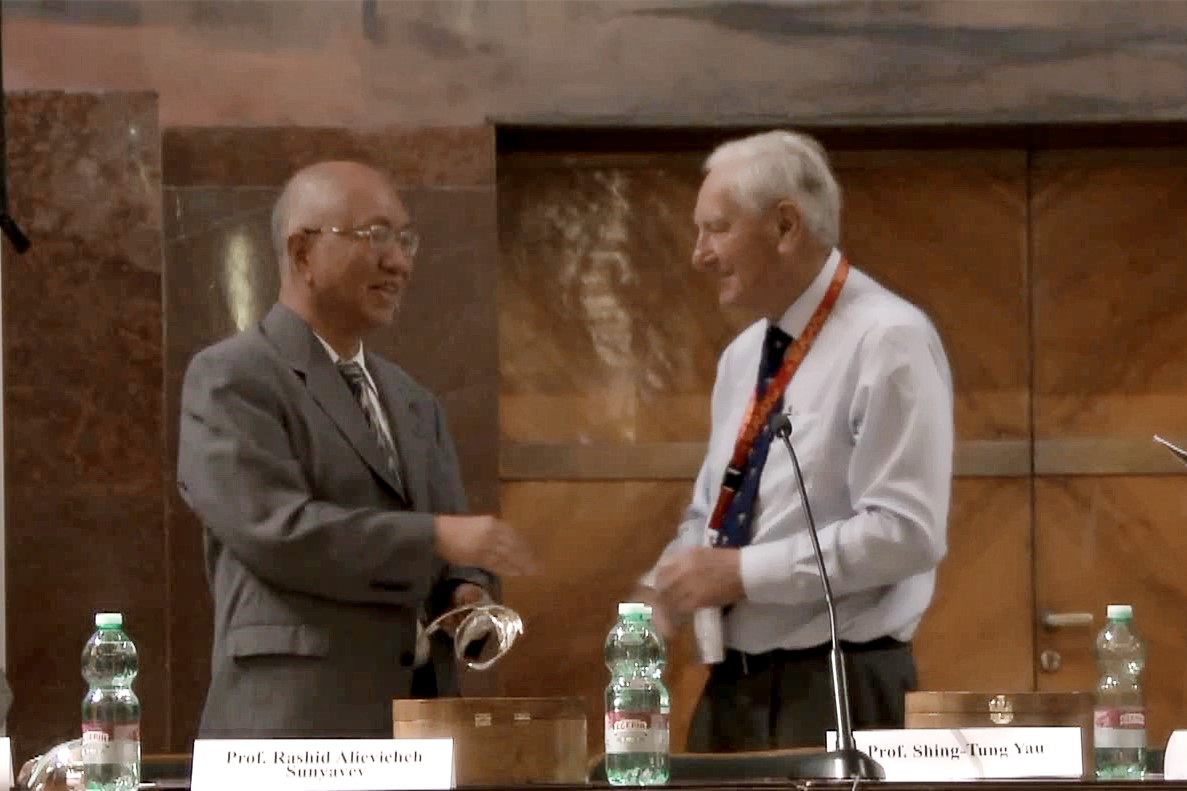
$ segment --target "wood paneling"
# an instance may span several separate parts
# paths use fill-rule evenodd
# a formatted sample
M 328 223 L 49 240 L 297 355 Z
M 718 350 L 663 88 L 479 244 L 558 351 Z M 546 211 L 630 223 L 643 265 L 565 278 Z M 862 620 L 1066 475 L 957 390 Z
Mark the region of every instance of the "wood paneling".
M 962 440 L 1026 439 L 1029 435 L 1028 372 L 1028 302 L 1026 272 L 1026 158 L 1022 151 L 886 151 L 841 152 L 833 157 L 843 192 L 843 245 L 853 263 L 926 311 L 935 323 L 947 350 L 955 382 L 957 439 Z M 994 320 L 969 321 L 970 317 L 990 317 Z
M 639 575 L 645 571 L 672 536 L 689 492 L 688 483 L 651 482 L 504 483 L 501 512 L 532 542 L 544 573 L 536 577 L 507 579 L 504 583 L 505 600 L 524 616 L 525 634 L 499 666 L 501 693 L 513 696 L 581 696 L 586 702 L 590 751 L 601 752 L 603 744 L 604 691 L 610 675 L 603 661 L 604 638 L 615 621 L 617 603 L 627 599 Z M 672 691 L 672 744 L 678 750 L 684 743 L 692 710 L 704 681 L 704 669 L 692 662 L 692 644 L 685 636 L 669 648 L 669 666 L 665 677 Z
M 1033 239 L 1035 283 L 1035 430 L 1037 439 L 1073 437 L 1149 438 L 1154 433 L 1187 439 L 1187 410 L 1182 409 L 1187 390 L 1187 358 L 1181 350 L 1187 331 L 1187 258 L 1187 225 L 1181 222 L 1182 207 L 1187 204 L 1187 150 L 1148 149 L 1132 151 L 1096 150 L 1035 153 L 1033 175 Z
M 959 478 L 1000 477 L 1029 477 L 1033 471 L 1040 475 L 1187 475 L 1187 466 L 1165 447 L 1151 440 L 1101 437 L 1048 438 L 1032 443 L 1026 440 L 970 440 L 956 443 L 953 474 Z M 500 446 L 500 478 L 511 481 L 610 480 L 694 480 L 703 458 L 705 442 L 630 443 L 596 443 L 574 444 L 504 441 Z
M 503 439 L 539 442 L 645 442 L 702 440 L 707 432 L 708 399 L 718 354 L 734 330 L 721 315 L 706 278 L 692 277 L 688 259 L 694 238 L 691 210 L 698 181 L 697 171 L 683 162 L 636 166 L 545 157 L 534 163 L 524 158 L 499 172 L 499 300 L 500 428 Z
M 1187 604 L 1187 576 L 1183 572 L 1183 560 L 1187 555 L 1187 490 L 1181 478 L 1144 477 L 1076 478 L 1050 477 L 1036 481 L 1035 554 L 1037 607 L 1055 612 L 1091 612 L 1095 616 L 1092 626 L 1038 631 L 1036 650 L 1058 651 L 1063 665 L 1057 673 L 1038 672 L 1038 689 L 1055 691 L 1094 690 L 1096 675 L 1094 648 L 1096 632 L 1102 627 L 1107 603 L 1130 603 L 1134 608 L 1134 627 L 1147 644 L 1147 665 L 1143 679 L 1148 707 L 1147 737 L 1150 747 L 1163 747 L 1171 730 L 1182 727 L 1187 711 L 1187 634 L 1182 623 Z
M 690 483 L 695 478 L 705 452 L 705 443 L 677 443 L 562 444 L 503 442 L 500 448 L 500 477 L 505 481 L 628 480 L 678 480 Z
M 1040 689 L 1092 689 L 1095 678 L 1093 640 L 1108 603 L 1127 602 L 1134 606 L 1136 628 L 1148 642 L 1149 744 L 1163 745 L 1171 728 L 1181 726 L 1185 711 L 1187 648 L 1179 616 L 1187 607 L 1187 586 L 1182 573 L 1182 559 L 1187 553 L 1187 491 L 1179 474 L 1184 468 L 1150 438 L 1156 432 L 1181 442 L 1187 435 L 1187 363 L 1181 350 L 1187 330 L 1187 258 L 1187 232 L 1180 218 L 1187 200 L 1187 152 L 1182 148 L 1037 151 L 1032 170 L 1032 238 L 1034 283 L 1034 405 L 1037 467 L 1042 474 L 1035 489 L 1036 597 L 1039 609 L 1093 612 L 1093 628 L 1040 632 L 1038 648 L 1058 651 L 1063 661 L 1059 673 L 1038 675 Z M 1065 478 L 1060 472 L 1079 473 L 1087 477 Z
M 949 551 L 939 570 L 936 596 L 914 639 L 921 690 L 1024 691 L 1033 689 L 1033 631 L 1030 616 L 1032 601 L 1030 481 L 1013 479 L 969 479 L 955 482 L 949 524 Z
M 1034 446 L 1036 474 L 1056 476 L 1090 475 L 1187 475 L 1187 468 L 1173 453 L 1150 437 L 1139 439 L 1108 437 L 1068 437 L 1035 440 Z M 1181 438 L 1176 444 L 1182 447 Z
M 613 480 L 694 480 L 703 459 L 706 445 L 702 442 L 630 443 L 594 443 L 574 444 L 504 441 L 500 446 L 500 477 L 507 481 Z M 1135 448 L 1133 442 L 1122 444 L 1125 452 L 1118 456 L 1118 442 L 1073 443 L 1066 448 L 1057 440 L 1043 447 L 1051 470 L 1073 473 L 1085 468 L 1098 469 L 1101 465 L 1110 470 L 1129 470 L 1129 463 L 1136 468 L 1175 471 L 1175 464 L 1187 475 L 1187 470 L 1163 449 L 1151 453 L 1147 442 Z M 1023 440 L 972 440 L 959 443 L 955 449 L 954 474 L 958 477 L 1025 477 L 1031 474 L 1031 444 Z

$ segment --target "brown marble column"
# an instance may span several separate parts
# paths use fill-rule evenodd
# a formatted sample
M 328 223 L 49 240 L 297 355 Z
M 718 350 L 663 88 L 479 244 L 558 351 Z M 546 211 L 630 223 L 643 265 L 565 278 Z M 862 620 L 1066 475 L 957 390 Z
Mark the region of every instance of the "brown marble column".
M 23 256 L 6 245 L 3 252 L 2 319 L 3 323 L 8 675 L 15 697 L 8 724 L 16 760 L 80 733 L 79 706 L 86 688 L 80 674 L 80 654 L 98 610 L 119 610 L 140 652 L 140 674 L 135 687 L 144 701 L 143 738 L 147 752 L 164 747 L 169 711 L 166 618 L 168 584 L 161 476 L 163 453 L 160 140 L 155 95 L 144 93 L 90 95 L 43 92 L 7 96 L 8 180 L 11 212 L 33 242 Z

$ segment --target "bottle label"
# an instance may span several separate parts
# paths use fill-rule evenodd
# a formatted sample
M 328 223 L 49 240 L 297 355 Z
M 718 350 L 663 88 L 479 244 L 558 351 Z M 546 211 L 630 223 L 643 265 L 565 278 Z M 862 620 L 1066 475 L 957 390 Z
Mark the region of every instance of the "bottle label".
M 1096 749 L 1146 748 L 1145 710 L 1138 708 L 1110 707 L 1095 707 L 1094 712 L 1094 745 Z
M 663 714 L 647 712 L 608 712 L 605 717 L 605 752 L 609 754 L 666 752 L 669 744 L 669 733 L 668 718 Z
M 82 724 L 82 764 L 122 764 L 139 762 L 140 749 L 140 728 L 139 723 L 112 724 L 108 723 L 90 722 Z

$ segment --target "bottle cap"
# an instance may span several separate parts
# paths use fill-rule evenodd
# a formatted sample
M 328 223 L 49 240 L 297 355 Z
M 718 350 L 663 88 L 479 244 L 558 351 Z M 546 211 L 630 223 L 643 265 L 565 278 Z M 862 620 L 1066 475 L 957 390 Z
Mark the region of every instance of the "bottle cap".
M 619 616 L 641 616 L 650 617 L 653 609 L 647 604 L 639 602 L 623 602 L 618 605 L 618 612 Z
M 1109 604 L 1107 607 L 1107 618 L 1111 620 L 1132 620 L 1132 607 L 1128 604 Z
M 122 627 L 122 613 L 102 612 L 95 615 L 95 626 L 100 628 L 105 627 Z

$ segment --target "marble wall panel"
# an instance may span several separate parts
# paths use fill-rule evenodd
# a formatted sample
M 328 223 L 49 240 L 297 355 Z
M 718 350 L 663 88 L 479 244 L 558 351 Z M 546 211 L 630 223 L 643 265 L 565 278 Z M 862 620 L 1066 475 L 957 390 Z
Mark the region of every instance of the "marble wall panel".
M 144 703 L 143 738 L 146 751 L 165 746 L 170 712 L 167 618 L 167 539 L 161 505 L 163 456 L 160 143 L 155 96 L 147 94 L 80 95 L 35 92 L 6 98 L 9 210 L 33 242 L 25 255 L 4 247 L 3 322 L 8 677 L 15 695 L 7 725 L 17 760 L 80 732 L 79 705 L 85 690 L 79 659 L 96 611 L 120 610 L 140 652 L 141 671 L 136 687 Z
M 192 128 L 174 127 L 166 128 L 164 146 L 169 155 L 164 163 L 164 182 L 174 186 L 280 186 L 302 165 L 321 160 L 348 159 L 364 161 L 391 174 L 399 185 L 406 188 L 449 188 L 491 186 L 494 181 L 493 129 L 485 126 L 349 128 L 338 125 L 318 127 L 307 125 L 248 127 L 226 126 Z
M 179 401 L 186 361 L 199 349 L 246 326 L 263 315 L 274 298 L 279 279 L 278 271 L 270 257 L 269 219 L 276 188 L 165 188 L 164 259 L 165 338 L 164 375 L 166 462 L 165 517 L 170 530 L 169 567 L 172 580 L 170 622 L 172 635 L 174 683 L 171 750 L 187 751 L 196 731 L 209 678 L 212 617 L 203 557 L 201 525 L 177 492 L 176 483 Z

